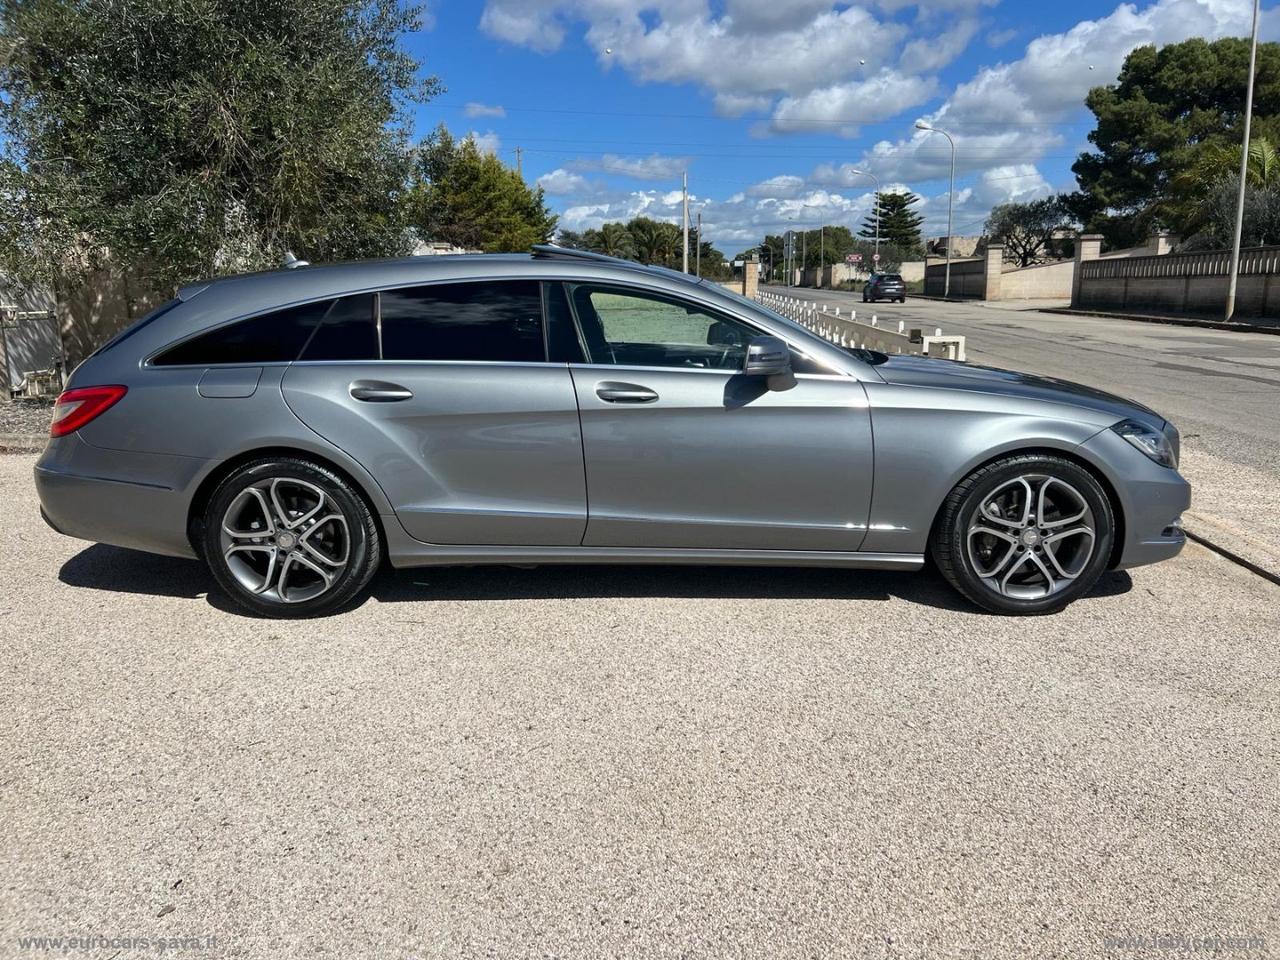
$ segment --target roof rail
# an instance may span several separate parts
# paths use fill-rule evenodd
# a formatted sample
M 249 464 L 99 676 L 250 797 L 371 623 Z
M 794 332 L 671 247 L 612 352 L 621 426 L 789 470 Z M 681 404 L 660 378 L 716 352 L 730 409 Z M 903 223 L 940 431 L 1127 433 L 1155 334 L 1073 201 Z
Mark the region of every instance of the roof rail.
M 702 281 L 699 277 L 661 266 L 644 264 L 634 261 L 585 250 L 561 247 L 553 244 L 537 244 L 532 246 L 532 256 L 536 259 L 578 260 L 613 265 L 631 270 L 663 275 L 671 279 L 679 280 L 696 285 Z
M 531 249 L 533 257 L 539 259 L 558 259 L 585 260 L 624 265 L 635 267 L 640 265 L 635 262 L 590 251 L 563 247 L 553 244 L 534 244 Z

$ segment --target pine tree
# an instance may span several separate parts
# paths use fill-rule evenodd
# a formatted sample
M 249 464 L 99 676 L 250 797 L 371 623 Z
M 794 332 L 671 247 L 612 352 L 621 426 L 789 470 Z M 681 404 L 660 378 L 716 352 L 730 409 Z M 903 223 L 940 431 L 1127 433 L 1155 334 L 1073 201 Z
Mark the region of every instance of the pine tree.
M 917 251 L 923 247 L 921 228 L 924 218 L 911 208 L 921 199 L 912 192 L 882 192 L 876 193 L 876 202 L 879 209 L 879 236 L 882 244 L 887 243 L 908 251 Z M 876 213 L 874 209 L 867 216 L 859 235 L 868 239 L 876 238 Z
M 409 197 L 410 221 L 424 239 L 446 242 L 465 249 L 476 249 L 486 252 L 524 252 L 533 244 L 544 242 L 553 234 L 558 218 L 548 211 L 542 188 L 530 189 L 520 175 L 493 155 L 482 151 L 471 137 L 457 141 L 442 123 L 423 145 L 420 153 L 418 177 Z

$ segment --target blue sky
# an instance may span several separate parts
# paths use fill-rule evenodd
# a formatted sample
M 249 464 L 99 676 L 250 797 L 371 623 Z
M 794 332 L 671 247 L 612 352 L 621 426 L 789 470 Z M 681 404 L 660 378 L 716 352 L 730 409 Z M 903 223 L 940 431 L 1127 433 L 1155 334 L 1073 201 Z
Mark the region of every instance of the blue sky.
M 1159 0 L 1121 4 L 1096 0 L 1050 3 L 1021 0 L 883 0 L 854 4 L 800 0 L 669 0 L 642 4 L 625 0 L 506 0 L 445 4 L 435 1 L 423 29 L 407 45 L 446 86 L 448 92 L 417 110 L 416 134 L 424 134 L 442 120 L 457 134 L 470 132 L 512 166 L 521 146 L 525 177 L 542 185 L 563 226 L 577 230 L 638 215 L 678 220 L 680 171 L 688 170 L 692 210 L 702 212 L 705 235 L 728 255 L 755 244 L 767 233 L 821 222 L 860 226 L 871 204 L 872 174 L 885 186 L 920 193 L 929 235 L 945 233 L 950 150 L 944 137 L 912 129 L 920 117 L 953 134 L 957 147 L 956 234 L 976 234 L 993 204 L 1042 196 L 1075 185 L 1069 168 L 1092 126 L 1082 98 L 1091 86 L 1113 81 L 1126 53 L 1141 44 L 1248 34 L 1252 0 Z M 1263 38 L 1280 37 L 1280 18 L 1264 10 Z

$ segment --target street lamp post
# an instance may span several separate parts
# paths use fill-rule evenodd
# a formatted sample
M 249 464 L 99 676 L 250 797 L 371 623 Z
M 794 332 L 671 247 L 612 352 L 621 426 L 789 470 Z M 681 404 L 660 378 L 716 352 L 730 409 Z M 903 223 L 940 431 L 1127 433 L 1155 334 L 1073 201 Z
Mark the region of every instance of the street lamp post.
M 1260 0 L 1254 0 L 1251 47 L 1244 119 L 1242 152 L 1236 214 L 1229 270 L 1229 280 L 1224 320 L 1230 321 L 1234 315 L 1237 287 L 1248 165 L 1251 119 L 1256 68 Z
M 859 170 L 853 170 L 850 174 L 865 176 L 871 178 L 875 185 L 874 204 L 875 202 L 875 254 L 879 255 L 880 233 L 880 203 L 879 199 L 880 185 L 880 181 L 878 177 L 869 171 Z M 877 265 L 879 261 L 874 261 Z
M 942 134 L 947 138 L 951 149 L 950 176 L 950 183 L 948 195 L 948 217 L 946 263 L 944 275 L 944 297 L 949 296 L 949 282 L 953 243 L 953 209 L 955 178 L 955 144 L 952 136 L 945 131 L 933 126 L 922 120 L 917 120 L 914 126 L 918 129 Z

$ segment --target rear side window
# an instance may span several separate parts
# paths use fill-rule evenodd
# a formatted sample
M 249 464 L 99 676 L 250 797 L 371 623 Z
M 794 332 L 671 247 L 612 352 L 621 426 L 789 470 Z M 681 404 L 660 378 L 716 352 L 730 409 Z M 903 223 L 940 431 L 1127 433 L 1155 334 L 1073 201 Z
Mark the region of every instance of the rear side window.
M 334 301 L 326 300 L 271 312 L 220 327 L 179 344 L 155 358 L 152 362 L 157 365 L 255 364 L 294 361 Z
M 379 359 L 375 321 L 375 298 L 372 293 L 345 297 L 334 302 L 312 334 L 299 359 L 307 361 L 362 361 Z
M 408 360 L 544 362 L 546 358 L 542 322 L 541 294 L 539 281 L 489 281 L 466 283 L 440 284 L 381 292 L 380 305 L 383 358 L 387 360 Z

